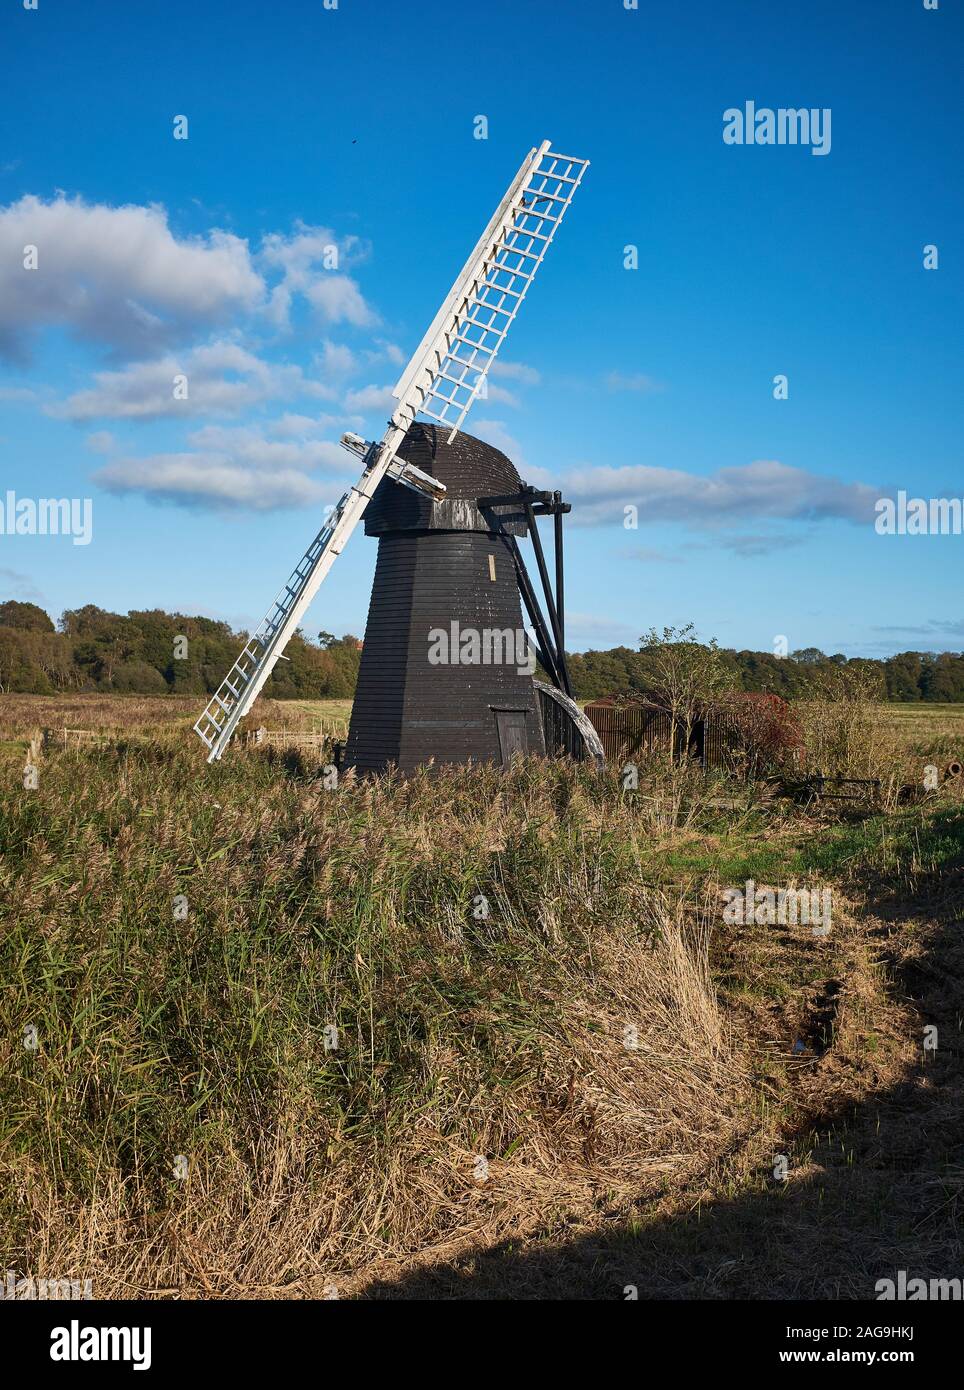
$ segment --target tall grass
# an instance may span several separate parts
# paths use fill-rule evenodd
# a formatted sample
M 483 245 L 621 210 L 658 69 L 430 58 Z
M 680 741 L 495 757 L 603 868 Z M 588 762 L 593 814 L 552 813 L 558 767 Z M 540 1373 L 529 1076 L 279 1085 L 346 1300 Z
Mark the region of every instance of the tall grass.
M 511 1231 L 613 1193 L 655 1190 L 671 1176 L 696 1173 L 731 1141 L 748 1089 L 708 979 L 706 914 L 648 883 L 641 851 L 668 809 L 656 796 L 623 796 L 615 774 L 534 760 L 503 773 L 481 767 L 325 788 L 314 763 L 298 754 L 235 749 L 222 765 L 206 770 L 180 730 L 155 738 L 42 756 L 38 790 L 22 789 L 18 751 L 3 754 L 0 990 L 0 1255 L 23 1275 L 92 1277 L 95 1295 L 266 1292 L 314 1278 L 337 1283 L 374 1259 L 460 1238 Z M 174 916 L 178 894 L 187 899 L 187 917 Z
M 816 683 L 817 697 L 798 702 L 795 707 L 801 726 L 808 770 L 857 779 L 877 780 L 880 784 L 879 798 L 882 805 L 894 808 L 902 784 L 920 785 L 923 770 L 906 745 L 881 718 L 880 674 L 856 661 L 821 674 Z

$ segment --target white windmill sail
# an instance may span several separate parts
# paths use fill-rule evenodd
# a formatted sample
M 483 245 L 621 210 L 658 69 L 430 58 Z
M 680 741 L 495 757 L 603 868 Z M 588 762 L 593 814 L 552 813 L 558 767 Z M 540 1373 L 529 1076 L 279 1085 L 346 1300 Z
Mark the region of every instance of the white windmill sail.
M 364 460 L 360 480 L 343 495 L 193 728 L 209 750 L 208 763 L 221 757 L 240 719 L 249 711 L 322 582 L 365 511 L 377 486 L 386 475 L 435 499 L 444 495 L 445 486 L 396 456 L 411 423 L 420 414 L 451 428 L 449 439 L 455 436 L 482 385 L 589 162 L 552 152 L 548 140 L 529 153 L 392 393 L 398 401 L 381 442 L 368 444 L 355 434 L 342 435 L 343 445 Z
M 547 141 L 528 156 L 392 393 L 400 400 L 407 399 L 412 388 L 421 393 L 417 412 L 452 428 L 449 440 L 457 433 L 500 348 L 589 163 L 555 153 Z

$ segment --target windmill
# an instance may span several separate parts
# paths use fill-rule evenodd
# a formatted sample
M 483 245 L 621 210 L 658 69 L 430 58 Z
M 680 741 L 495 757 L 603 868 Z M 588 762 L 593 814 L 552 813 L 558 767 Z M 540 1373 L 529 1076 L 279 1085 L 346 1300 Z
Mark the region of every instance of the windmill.
M 537 751 L 562 743 L 597 754 L 598 739 L 572 700 L 564 654 L 561 517 L 568 508 L 557 494 L 526 488 L 505 455 L 459 431 L 472 402 L 484 391 L 488 373 L 589 163 L 557 153 L 546 142 L 529 152 L 394 389 L 397 403 L 381 441 L 369 442 L 350 432 L 340 442 L 363 463 L 359 480 L 342 496 L 194 726 L 212 761 L 221 758 L 239 722 L 251 708 L 318 589 L 378 492 L 367 531 L 380 535 L 379 558 L 346 758 L 362 768 L 421 761 L 441 753 L 442 760 Z M 465 566 L 484 558 L 489 590 L 473 571 L 470 584 L 455 583 L 466 605 L 456 619 L 515 617 L 521 596 L 536 632 L 539 657 L 553 684 L 533 683 L 531 673 L 503 662 L 495 680 L 479 679 L 486 666 L 455 666 L 455 681 L 426 671 L 411 643 L 404 652 L 387 640 L 388 666 L 378 662 L 378 631 L 399 623 L 407 634 L 420 614 L 415 606 L 387 618 L 377 600 L 407 587 L 414 603 L 430 592 L 433 555 L 447 563 L 440 585 L 465 578 Z M 556 519 L 556 593 L 553 599 L 535 518 L 549 513 Z M 518 536 L 529 533 L 535 548 L 549 616 L 545 622 L 519 551 Z M 434 720 L 412 705 L 420 685 L 453 716 Z M 473 738 L 473 725 L 486 726 L 485 738 Z M 445 726 L 447 747 L 437 746 L 440 726 Z M 421 722 L 426 738 L 407 736 Z M 485 596 L 480 608 L 471 598 L 473 591 Z M 458 713 L 457 691 L 468 692 Z M 539 718 L 537 697 L 548 713 Z M 506 558 L 514 581 L 507 584 Z

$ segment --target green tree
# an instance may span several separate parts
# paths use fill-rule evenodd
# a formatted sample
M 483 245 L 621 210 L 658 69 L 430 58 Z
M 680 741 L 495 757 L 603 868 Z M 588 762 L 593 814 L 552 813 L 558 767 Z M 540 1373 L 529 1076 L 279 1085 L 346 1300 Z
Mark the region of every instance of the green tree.
M 904 702 L 915 702 L 921 700 L 921 682 L 925 666 L 925 658 L 921 652 L 903 652 L 889 658 L 884 664 L 888 699 Z
M 652 628 L 640 638 L 641 669 L 650 694 L 669 713 L 671 722 L 671 754 L 686 757 L 695 722 L 724 692 L 733 689 L 735 682 L 732 670 L 714 639 L 702 643 L 698 638 L 694 625 L 690 623 L 681 628 L 665 627 L 660 631 Z
M 21 630 L 28 630 L 54 633 L 55 625 L 43 609 L 33 603 L 9 600 L 0 605 L 0 626 Z

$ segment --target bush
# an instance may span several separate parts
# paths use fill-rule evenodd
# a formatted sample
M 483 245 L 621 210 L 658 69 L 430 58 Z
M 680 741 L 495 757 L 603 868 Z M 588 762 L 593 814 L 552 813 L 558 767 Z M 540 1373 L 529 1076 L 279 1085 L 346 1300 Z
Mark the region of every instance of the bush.
M 144 661 L 133 661 L 119 665 L 113 673 L 112 687 L 117 693 L 163 694 L 168 692 L 169 686 L 160 672 Z

